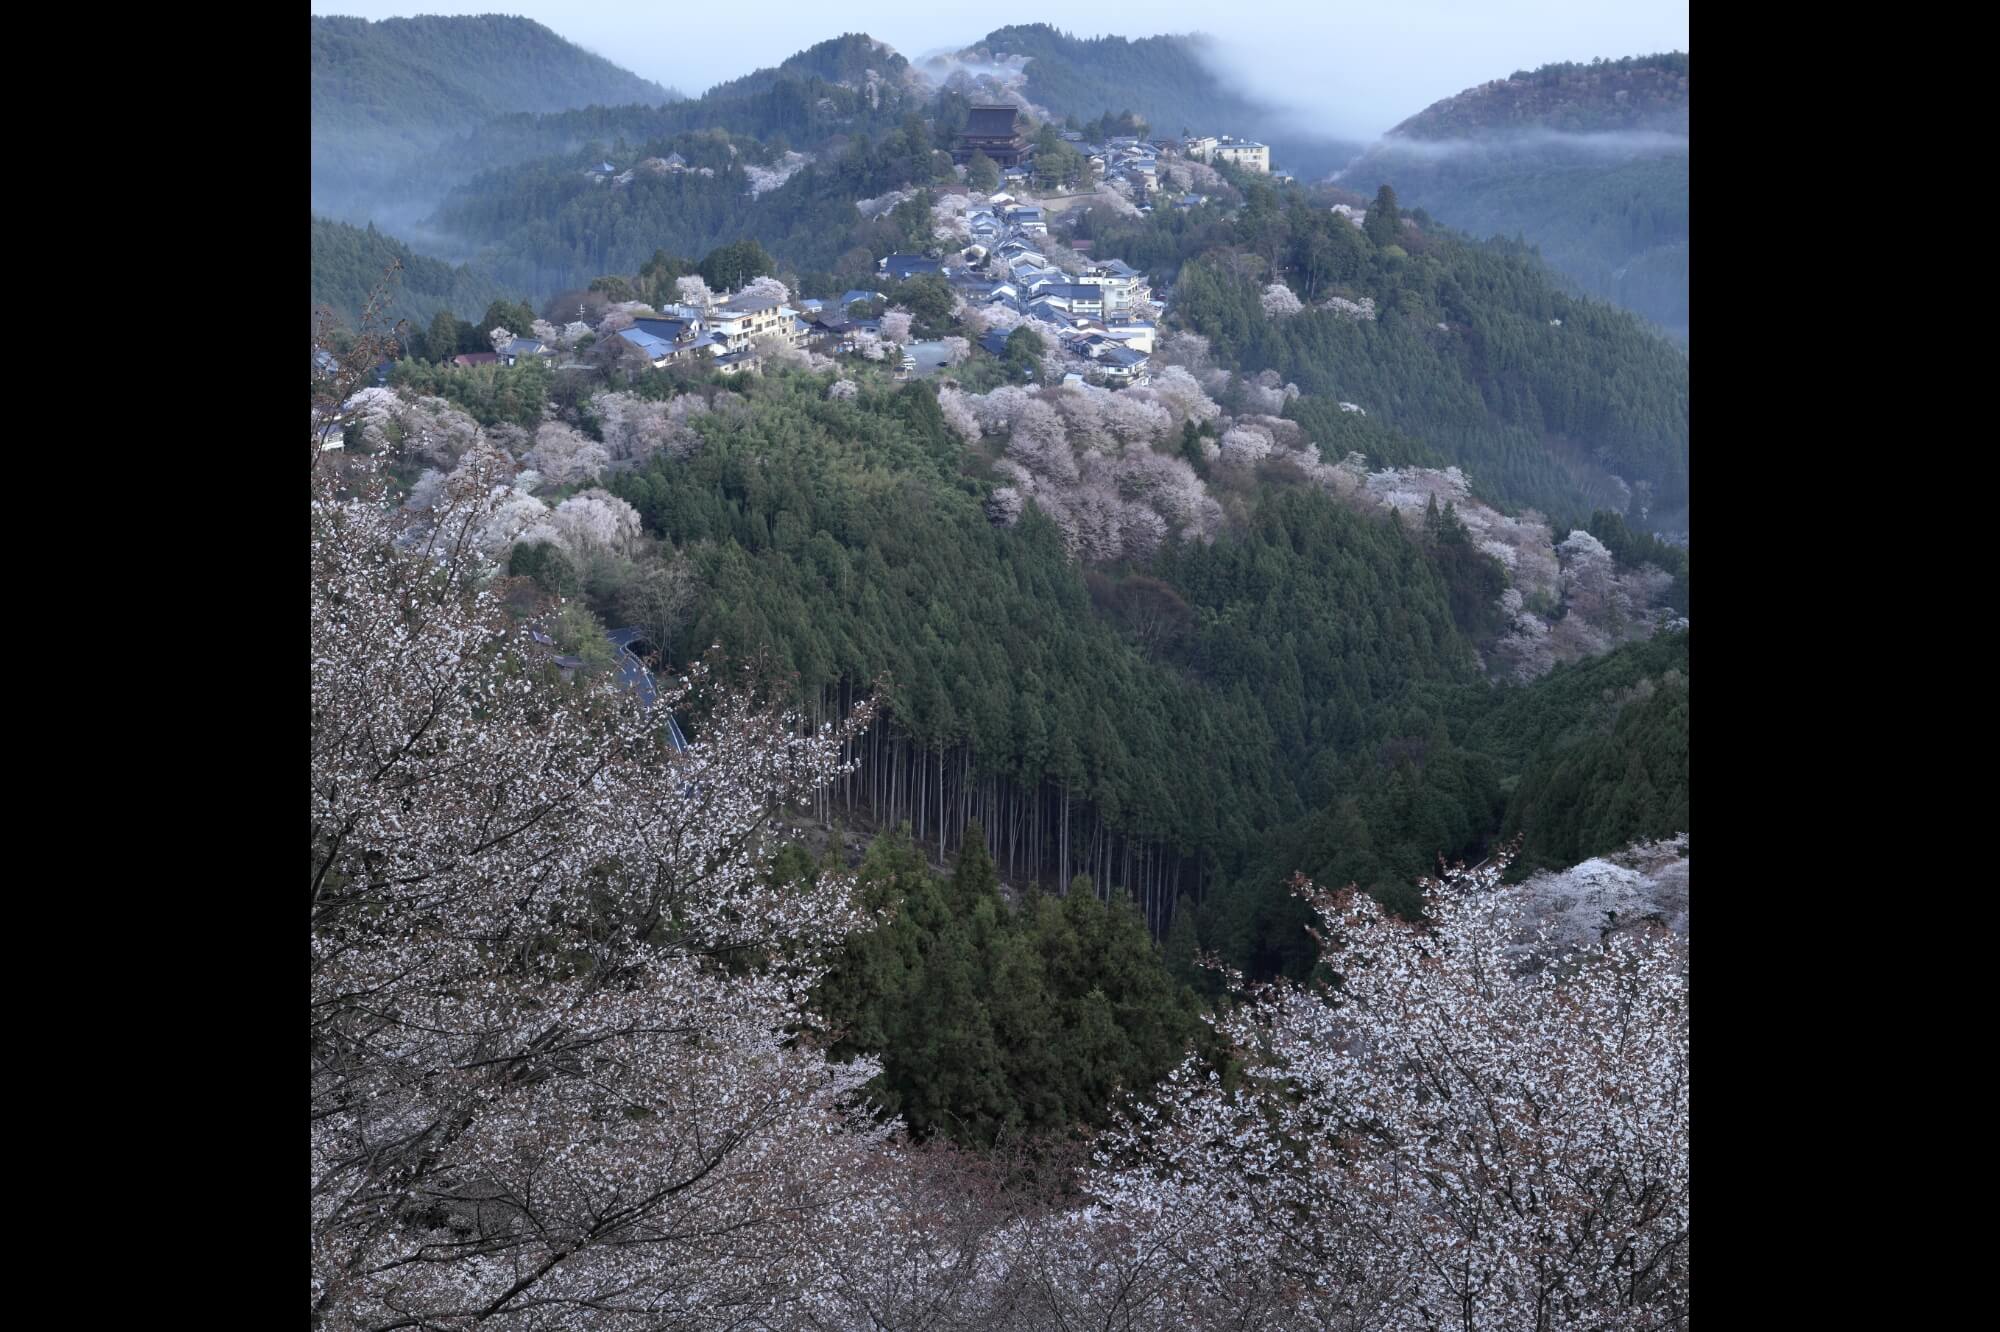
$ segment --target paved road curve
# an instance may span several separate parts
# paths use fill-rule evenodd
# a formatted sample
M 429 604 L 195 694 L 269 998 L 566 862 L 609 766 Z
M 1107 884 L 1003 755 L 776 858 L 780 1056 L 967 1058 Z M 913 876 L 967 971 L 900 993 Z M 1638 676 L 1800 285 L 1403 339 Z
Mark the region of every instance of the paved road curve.
M 645 637 L 636 626 L 611 630 L 607 636 L 615 649 L 621 684 L 637 692 L 644 708 L 651 709 L 657 700 L 658 691 L 650 671 L 632 650 L 631 645 Z M 688 744 L 670 711 L 667 715 L 668 735 L 677 752 L 687 750 Z

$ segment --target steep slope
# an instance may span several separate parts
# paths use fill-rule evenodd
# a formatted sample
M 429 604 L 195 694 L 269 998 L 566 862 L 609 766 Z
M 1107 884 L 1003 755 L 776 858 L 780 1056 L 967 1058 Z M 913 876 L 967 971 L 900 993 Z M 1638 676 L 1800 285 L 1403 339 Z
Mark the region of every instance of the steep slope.
M 1554 65 L 1489 83 L 1433 105 L 1404 122 L 1335 179 L 1367 195 L 1390 183 L 1404 207 L 1418 207 L 1471 234 L 1517 236 L 1530 243 L 1582 293 L 1615 302 L 1685 339 L 1689 322 L 1687 262 L 1689 161 L 1687 55 L 1676 53 L 1594 63 Z
M 490 302 L 510 296 L 500 284 L 470 268 L 452 265 L 414 253 L 402 243 L 370 226 L 363 228 L 316 217 L 312 218 L 312 303 L 329 306 L 350 327 L 358 324 L 362 306 L 391 263 L 400 261 L 402 268 L 383 318 L 388 325 L 405 318 L 420 326 L 428 324 L 438 310 L 449 310 L 461 318 L 476 319 Z
M 314 210 L 366 221 L 370 206 L 399 172 L 437 144 L 493 118 L 517 112 L 547 112 L 603 104 L 661 104 L 680 96 L 578 47 L 526 18 L 487 15 L 461 17 L 425 16 L 379 20 L 313 16 L 312 21 L 312 187 Z

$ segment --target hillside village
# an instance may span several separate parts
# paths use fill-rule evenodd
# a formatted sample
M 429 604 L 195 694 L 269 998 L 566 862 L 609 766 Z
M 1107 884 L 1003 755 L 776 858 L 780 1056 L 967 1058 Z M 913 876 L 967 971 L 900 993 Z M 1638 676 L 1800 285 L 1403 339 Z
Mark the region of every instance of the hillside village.
M 1222 135 L 1148 139 L 1132 133 L 1091 142 L 1077 130 L 1060 133 L 1065 171 L 1038 162 L 1013 107 L 975 107 L 952 153 L 964 176 L 976 156 L 984 155 L 998 171 L 1002 188 L 989 194 L 964 185 L 939 192 L 934 243 L 925 253 L 891 253 L 877 262 L 880 284 L 893 290 L 914 279 L 935 278 L 949 291 L 955 335 L 918 341 L 885 291 L 852 289 L 835 298 L 798 298 L 773 280 L 761 279 L 729 294 L 692 286 L 684 302 L 657 307 L 626 302 L 595 327 L 572 323 L 550 337 L 496 337 L 494 352 L 460 355 L 454 365 L 515 364 L 521 357 L 555 357 L 595 340 L 616 339 L 622 353 L 660 370 L 682 365 L 730 374 L 761 368 L 771 357 L 823 356 L 895 361 L 897 378 L 928 377 L 960 363 L 975 347 L 1005 359 L 1015 330 L 1026 327 L 1039 339 L 1043 374 L 1053 380 L 1115 388 L 1145 384 L 1166 302 L 1155 294 L 1146 274 L 1117 257 L 1091 254 L 1089 240 L 1067 245 L 1051 234 L 1050 221 L 1073 209 L 1095 207 L 1142 215 L 1162 206 L 1185 210 L 1210 203 L 1221 181 L 1211 162 L 1272 175 L 1268 145 Z M 597 162 L 585 174 L 612 187 L 628 185 L 638 172 L 677 173 L 691 170 L 678 155 L 643 160 L 622 172 L 610 161 Z M 796 171 L 808 159 L 791 152 L 778 172 Z

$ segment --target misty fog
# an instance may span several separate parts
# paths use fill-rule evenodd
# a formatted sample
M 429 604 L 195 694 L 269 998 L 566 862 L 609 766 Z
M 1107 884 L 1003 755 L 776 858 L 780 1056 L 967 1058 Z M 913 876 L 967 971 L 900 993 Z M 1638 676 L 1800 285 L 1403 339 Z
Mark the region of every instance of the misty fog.
M 963 49 L 1004 25 L 1042 22 L 1079 37 L 1202 33 L 1211 38 L 1215 68 L 1246 97 L 1284 110 L 1297 131 L 1334 139 L 1370 141 L 1418 110 L 1475 85 L 1548 63 L 1689 49 L 1686 0 L 1607 5 L 1598 0 L 1410 0 L 1390 7 L 1342 0 L 1250 0 L 1222 7 L 1200 0 L 1157 0 L 1137 10 L 1085 10 L 1041 0 L 982 9 L 923 0 L 878 0 L 846 11 L 817 0 L 768 0 L 755 8 L 640 7 L 611 0 L 410 3 L 378 0 L 313 0 L 312 12 L 378 18 L 414 14 L 519 13 L 648 79 L 695 94 L 842 33 L 865 31 L 909 58 Z
M 1539 153 L 1556 148 L 1570 155 L 1614 159 L 1645 156 L 1686 155 L 1690 150 L 1690 139 L 1686 135 L 1654 130 L 1628 130 L 1581 132 L 1532 129 L 1506 133 L 1447 139 L 1419 139 L 1403 135 L 1387 136 L 1378 146 L 1383 152 L 1404 160 L 1441 162 L 1472 158 L 1500 157 L 1515 153 Z

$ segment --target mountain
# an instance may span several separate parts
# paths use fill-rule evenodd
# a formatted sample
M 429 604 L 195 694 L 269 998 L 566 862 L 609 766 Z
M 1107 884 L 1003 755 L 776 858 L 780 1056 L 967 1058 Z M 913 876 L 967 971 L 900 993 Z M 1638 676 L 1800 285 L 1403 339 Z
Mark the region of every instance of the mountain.
M 383 320 L 387 326 L 405 318 L 421 328 L 441 309 L 463 318 L 475 320 L 492 301 L 510 297 L 502 285 L 466 266 L 455 266 L 413 252 L 408 246 L 370 226 L 363 228 L 314 216 L 311 228 L 312 303 L 329 307 L 350 326 L 358 325 L 363 305 L 391 263 L 400 262 L 402 270 L 392 289 Z
M 1403 122 L 1335 178 L 1338 183 L 1371 196 L 1380 184 L 1390 184 L 1404 207 L 1417 207 L 1472 235 L 1518 237 L 1538 247 L 1544 259 L 1584 294 L 1620 304 L 1685 340 L 1689 324 L 1687 271 L 1689 140 L 1687 55 L 1673 53 L 1588 64 L 1559 64 L 1513 75 L 1443 100 Z
M 780 65 L 759 70 L 712 87 L 702 97 L 703 102 L 718 103 L 769 92 L 785 79 L 803 82 L 815 79 L 826 83 L 859 88 L 885 80 L 899 85 L 908 82 L 909 61 L 882 42 L 863 33 L 849 33 L 817 44 L 786 59 Z
M 1686 136 L 1688 132 L 1688 56 L 1677 52 L 1611 61 L 1554 64 L 1485 84 L 1441 101 L 1396 126 L 1389 134 L 1417 140 L 1440 140 L 1538 130 L 1578 133 L 1620 130 L 1654 130 Z
M 518 112 L 550 112 L 595 105 L 660 104 L 679 99 L 680 94 L 637 76 L 526 18 L 486 15 L 459 17 L 427 16 L 370 21 L 343 17 L 312 16 L 312 186 L 314 211 L 367 221 L 371 204 L 401 171 L 437 145 L 494 118 Z
M 966 51 L 919 67 L 935 73 L 959 69 L 982 72 L 999 85 L 1014 84 L 1028 101 L 1057 115 L 1090 122 L 1103 113 L 1131 110 L 1161 135 L 1187 130 L 1266 139 L 1273 144 L 1274 166 L 1308 177 L 1325 174 L 1335 163 L 1349 160 L 1360 146 L 1298 133 L 1272 108 L 1250 100 L 1223 84 L 1208 63 L 1205 39 L 1197 35 L 1162 35 L 1137 39 L 1111 36 L 1082 40 L 1041 23 L 998 28 Z

